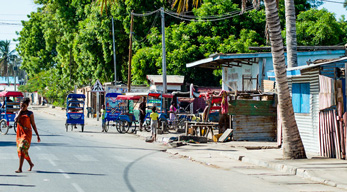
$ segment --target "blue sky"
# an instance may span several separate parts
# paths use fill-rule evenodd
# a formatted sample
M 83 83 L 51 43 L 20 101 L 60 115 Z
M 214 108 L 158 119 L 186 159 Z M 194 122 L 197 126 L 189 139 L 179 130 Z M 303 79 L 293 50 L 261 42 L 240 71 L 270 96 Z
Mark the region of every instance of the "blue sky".
M 33 0 L 0 0 L 0 40 L 11 40 L 12 43 L 10 48 L 15 49 L 15 43 L 12 39 L 19 37 L 15 34 L 16 31 L 20 31 L 22 28 L 21 26 L 15 24 L 20 24 L 20 20 L 28 20 L 26 15 L 33 11 L 36 11 L 37 7 L 33 2 Z M 347 11 L 342 4 L 324 1 L 323 5 L 318 8 L 320 9 L 325 8 L 334 13 L 337 19 L 341 17 L 341 15 L 347 15 Z M 344 0 L 330 0 L 333 1 L 340 2 L 344 2 Z M 8 24 L 11 23 L 12 25 Z

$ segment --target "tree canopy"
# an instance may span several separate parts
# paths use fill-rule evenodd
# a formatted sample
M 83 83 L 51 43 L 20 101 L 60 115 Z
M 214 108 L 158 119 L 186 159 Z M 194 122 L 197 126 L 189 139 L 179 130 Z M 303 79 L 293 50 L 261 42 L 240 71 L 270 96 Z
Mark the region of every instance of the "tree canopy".
M 117 80 L 125 82 L 127 78 L 130 24 L 130 14 L 132 10 L 136 13 L 144 13 L 157 10 L 162 7 L 169 11 L 177 11 L 178 7 L 172 7 L 172 1 L 152 0 L 141 1 L 129 0 L 124 1 L 116 0 L 105 6 L 105 0 L 96 1 L 92 0 L 36 0 L 35 3 L 42 5 L 37 10 L 29 15 L 29 20 L 22 22 L 23 28 L 19 33 L 19 43 L 17 50 L 23 61 L 22 69 L 26 70 L 29 78 L 28 84 L 20 89 L 24 90 L 39 91 L 49 99 L 62 103 L 63 98 L 72 90 L 75 84 L 80 87 L 93 84 L 97 78 L 103 83 L 114 81 L 112 32 L 112 17 L 114 18 L 115 30 L 115 44 L 117 67 Z M 221 72 L 196 68 L 185 68 L 186 63 L 205 58 L 214 53 L 247 53 L 249 46 L 262 46 L 266 44 L 265 31 L 265 11 L 261 6 L 259 10 L 251 10 L 224 20 L 202 22 L 184 21 L 166 14 L 165 19 L 167 66 L 167 74 L 184 75 L 187 82 L 203 85 L 220 86 Z M 133 41 L 132 80 L 133 84 L 147 84 L 146 74 L 161 74 L 161 29 L 159 12 L 146 17 L 134 17 Z M 318 6 L 314 1 L 296 0 L 298 39 L 298 45 L 325 45 L 329 43 L 336 44 L 346 40 L 346 22 L 344 18 L 338 21 L 326 10 L 320 11 L 310 8 Z M 198 19 L 206 16 L 228 14 L 241 11 L 240 1 L 206 0 L 200 2 L 198 8 L 193 8 L 191 12 L 184 13 Z M 282 28 L 284 27 L 284 0 L 279 3 L 279 9 Z M 329 34 L 324 36 L 319 27 L 314 28 L 312 23 L 318 23 L 321 28 L 328 29 Z M 35 82 L 41 77 L 46 80 L 40 80 L 40 85 Z M 103 12 L 99 11 L 103 5 Z

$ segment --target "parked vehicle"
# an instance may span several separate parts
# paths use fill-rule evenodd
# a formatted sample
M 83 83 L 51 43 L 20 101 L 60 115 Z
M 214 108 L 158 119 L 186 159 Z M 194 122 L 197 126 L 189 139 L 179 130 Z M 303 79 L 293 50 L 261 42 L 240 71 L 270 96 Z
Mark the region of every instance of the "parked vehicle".
M 130 111 L 130 107 L 132 107 L 133 108 L 137 103 L 140 100 L 141 96 L 131 95 L 120 95 L 116 97 L 119 102 L 118 105 L 121 112 L 121 113 L 118 117 L 118 119 L 116 124 L 116 128 L 119 133 L 127 133 L 132 125 L 133 127 L 134 128 L 130 131 L 133 133 L 136 133 L 137 131 L 137 124 L 138 122 L 135 117 L 134 113 L 131 113 Z
M 0 132 L 5 135 L 7 134 L 10 128 L 13 128 L 16 133 L 16 124 L 14 121 L 16 114 L 20 109 L 20 100 L 24 97 L 22 93 L 21 92 L 9 91 L 2 91 L 4 92 L 0 92 L 0 97 L 2 98 L 3 102 L 2 106 L 1 107 L 1 113 L 0 118 L 1 116 L 0 125 Z
M 81 130 L 83 133 L 84 129 L 84 111 L 85 99 L 85 95 L 81 94 L 70 94 L 67 96 L 67 100 L 66 113 L 67 118 L 65 126 L 66 126 L 66 133 L 68 130 L 69 125 L 71 125 L 71 130 L 72 132 L 73 128 L 77 128 L 77 125 L 81 125 Z
M 104 130 L 107 132 L 109 130 L 110 126 L 116 126 L 118 122 L 119 118 L 120 113 L 121 115 L 121 110 L 119 104 L 121 101 L 122 100 L 117 100 L 117 97 L 123 94 L 117 93 L 107 93 L 105 97 L 105 106 L 106 114 L 105 119 Z

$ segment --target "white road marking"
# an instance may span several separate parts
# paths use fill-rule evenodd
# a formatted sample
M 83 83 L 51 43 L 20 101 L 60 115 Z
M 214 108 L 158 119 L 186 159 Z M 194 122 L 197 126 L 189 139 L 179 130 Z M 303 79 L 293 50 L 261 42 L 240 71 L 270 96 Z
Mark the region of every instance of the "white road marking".
M 77 184 L 76 183 L 72 183 L 73 187 L 77 190 L 76 191 L 80 192 L 84 192 L 84 190 Z
M 80 161 L 99 161 L 93 157 L 89 155 L 73 155 Z
M 58 169 L 58 171 L 62 173 L 65 178 L 69 179 L 72 178 L 61 169 Z
M 57 166 L 55 162 L 53 160 L 49 159 L 47 159 L 51 164 L 53 166 Z
M 53 160 L 58 160 L 58 159 L 54 154 L 44 153 L 39 153 L 41 154 L 37 154 L 38 158 L 41 160 L 50 160 L 48 159 Z

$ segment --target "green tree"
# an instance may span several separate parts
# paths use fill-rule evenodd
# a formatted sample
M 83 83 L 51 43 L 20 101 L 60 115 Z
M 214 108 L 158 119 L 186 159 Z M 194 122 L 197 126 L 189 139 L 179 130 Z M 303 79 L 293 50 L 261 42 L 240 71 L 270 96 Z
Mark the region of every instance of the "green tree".
M 0 63 L 1 75 L 4 76 L 8 77 L 9 76 L 9 72 L 12 72 L 9 66 L 11 64 L 11 60 L 13 60 L 15 56 L 16 58 L 15 50 L 10 50 L 10 47 L 11 41 L 6 40 L 4 41 L 0 41 Z
M 297 18 L 297 32 L 298 44 L 307 46 L 308 45 L 315 45 L 313 46 L 322 45 L 333 45 L 340 44 L 346 36 L 345 30 L 342 26 L 345 21 L 341 20 L 339 23 L 334 16 L 334 14 L 329 12 L 325 9 L 320 10 L 312 9 L 307 11 L 300 13 Z

